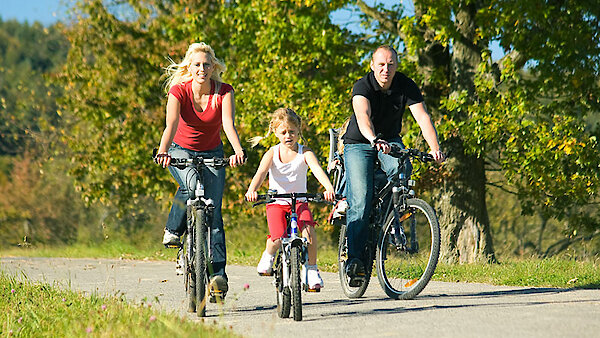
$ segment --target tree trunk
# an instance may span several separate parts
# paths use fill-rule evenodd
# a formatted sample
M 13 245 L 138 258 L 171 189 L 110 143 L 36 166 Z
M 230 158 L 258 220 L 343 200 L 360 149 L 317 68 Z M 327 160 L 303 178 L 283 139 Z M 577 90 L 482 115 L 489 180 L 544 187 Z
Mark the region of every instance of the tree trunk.
M 465 263 L 495 261 L 486 202 L 486 180 L 484 160 L 474 155 L 466 154 L 460 136 L 445 140 L 443 145 L 444 151 L 449 152 L 451 156 L 446 165 L 451 174 L 444 182 L 439 194 L 439 200 L 435 201 L 441 226 L 441 260 L 450 263 L 458 262 Z M 466 91 L 474 98 L 474 77 L 477 67 L 481 61 L 481 48 L 474 43 L 476 39 L 476 29 L 475 16 L 477 9 L 472 2 L 469 6 L 464 3 L 456 13 L 456 26 L 461 36 L 454 40 L 452 53 L 447 70 L 452 90 L 457 92 Z M 433 60 L 445 54 L 438 48 L 428 48 L 421 52 L 431 51 L 429 56 L 419 56 L 419 60 Z M 430 91 L 427 85 L 424 89 L 426 96 L 432 96 L 434 101 L 441 102 L 438 92 Z M 463 116 L 454 116 L 454 120 L 464 120 L 469 118 L 468 113 Z M 432 64 L 438 67 L 443 66 L 444 62 L 434 61 L 425 64 Z M 423 8 L 415 6 L 417 15 L 424 13 Z
M 486 180 L 483 160 L 474 156 L 465 155 L 461 145 L 461 140 L 453 139 L 446 144 L 446 151 L 451 151 L 451 157 L 446 161 L 451 173 L 440 190 L 439 198 L 436 202 L 436 208 L 441 228 L 441 244 L 440 257 L 443 262 L 452 263 L 466 263 L 495 261 L 486 202 L 486 193 L 485 184 Z

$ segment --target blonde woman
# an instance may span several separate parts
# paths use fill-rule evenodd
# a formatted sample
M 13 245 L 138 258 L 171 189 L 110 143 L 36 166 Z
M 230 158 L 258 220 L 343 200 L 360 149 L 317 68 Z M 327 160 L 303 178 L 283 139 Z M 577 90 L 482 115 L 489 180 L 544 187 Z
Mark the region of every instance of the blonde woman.
M 234 91 L 231 85 L 222 82 L 221 77 L 226 68 L 224 63 L 217 59 L 212 48 L 204 43 L 195 43 L 190 45 L 183 60 L 168 67 L 166 73 L 168 77 L 166 84 L 168 95 L 166 110 L 166 126 L 162 135 L 156 161 L 164 167 L 169 166 L 171 157 L 186 158 L 197 156 L 210 157 L 224 157 L 220 133 L 222 128 L 236 154 L 230 156 L 230 165 L 234 167 L 243 164 L 245 160 L 244 154 L 234 122 Z M 225 237 L 221 212 L 221 205 L 225 181 L 225 170 L 209 168 L 204 174 L 206 196 L 214 201 L 216 207 L 211 232 L 212 267 L 207 270 L 211 272 L 210 285 L 226 293 L 227 289 Z M 163 239 L 165 245 L 178 244 L 186 228 L 186 203 L 196 182 L 195 174 L 191 168 L 181 170 L 170 166 L 169 170 L 179 185 L 169 214 Z

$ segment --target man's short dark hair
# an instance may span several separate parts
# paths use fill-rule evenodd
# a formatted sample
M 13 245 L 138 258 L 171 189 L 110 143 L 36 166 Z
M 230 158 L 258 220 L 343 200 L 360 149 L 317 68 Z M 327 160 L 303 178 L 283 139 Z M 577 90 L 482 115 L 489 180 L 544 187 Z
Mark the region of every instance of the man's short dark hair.
M 397 61 L 398 59 L 398 54 L 397 52 L 392 46 L 388 45 L 379 45 L 374 51 L 372 55 L 372 61 L 375 54 L 378 50 L 383 49 L 387 51 L 392 52 L 392 53 Z

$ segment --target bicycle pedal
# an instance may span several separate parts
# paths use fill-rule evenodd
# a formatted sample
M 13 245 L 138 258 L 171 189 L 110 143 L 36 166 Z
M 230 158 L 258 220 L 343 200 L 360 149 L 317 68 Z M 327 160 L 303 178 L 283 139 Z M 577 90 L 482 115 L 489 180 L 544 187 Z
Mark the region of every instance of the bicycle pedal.
M 212 303 L 223 303 L 226 295 L 226 293 L 222 292 L 212 292 L 210 293 L 209 302 Z
M 165 248 L 172 249 L 178 249 L 182 246 L 181 245 L 173 244 L 165 244 L 165 246 L 164 244 Z
M 302 287 L 303 291 L 307 292 L 316 293 L 320 292 L 321 288 L 321 287 L 322 286 L 318 285 L 314 288 L 309 288 L 307 284 L 302 284 Z
M 259 276 L 272 276 L 274 275 L 273 272 L 266 272 L 262 273 L 258 273 Z

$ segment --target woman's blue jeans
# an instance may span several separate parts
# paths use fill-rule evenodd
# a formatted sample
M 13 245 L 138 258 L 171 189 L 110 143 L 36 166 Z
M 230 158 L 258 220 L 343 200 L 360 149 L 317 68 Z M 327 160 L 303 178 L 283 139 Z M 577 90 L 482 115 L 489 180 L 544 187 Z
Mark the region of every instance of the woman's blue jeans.
M 211 276 L 216 275 L 221 275 L 226 276 L 225 272 L 226 258 L 226 249 L 225 238 L 221 208 L 225 182 L 225 169 L 204 168 L 203 172 L 205 193 L 205 197 L 212 199 L 215 205 L 213 221 L 211 228 L 212 271 L 209 269 Z M 171 232 L 180 236 L 187 230 L 186 201 L 191 197 L 193 197 L 197 179 L 195 170 L 189 167 L 182 169 L 169 166 L 169 170 L 179 185 L 166 224 L 166 229 Z M 187 149 L 173 143 L 168 152 L 172 157 L 179 158 L 188 158 L 200 156 L 205 157 L 223 157 L 224 153 L 222 144 L 213 150 L 199 152 Z
M 366 259 L 364 256 L 366 241 L 368 237 L 368 225 L 374 194 L 374 184 L 375 166 L 376 160 L 379 160 L 381 168 L 385 173 L 388 179 L 391 180 L 397 176 L 399 168 L 399 160 L 389 155 L 379 152 L 368 144 L 345 144 L 344 149 L 344 154 L 345 172 L 347 183 L 347 200 L 349 207 L 346 215 L 347 225 L 348 255 L 348 259 L 357 258 L 364 263 Z M 405 148 L 400 138 L 389 140 L 389 143 L 393 143 Z M 407 160 L 406 174 L 408 178 L 412 169 L 411 162 Z

